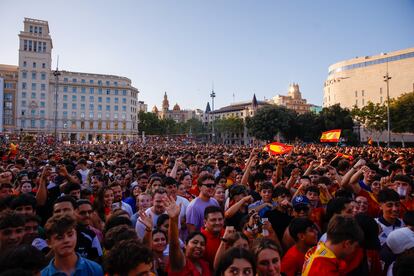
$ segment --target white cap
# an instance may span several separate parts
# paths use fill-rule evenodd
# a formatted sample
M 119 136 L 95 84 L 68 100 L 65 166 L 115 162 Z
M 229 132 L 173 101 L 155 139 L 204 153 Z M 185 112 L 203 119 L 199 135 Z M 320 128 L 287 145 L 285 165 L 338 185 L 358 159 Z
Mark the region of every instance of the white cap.
M 413 248 L 414 246 L 414 232 L 410 229 L 408 227 L 404 227 L 399 229 L 398 229 L 391 232 L 388 236 L 386 240 L 386 243 L 391 250 L 394 254 L 400 254 L 409 249 Z

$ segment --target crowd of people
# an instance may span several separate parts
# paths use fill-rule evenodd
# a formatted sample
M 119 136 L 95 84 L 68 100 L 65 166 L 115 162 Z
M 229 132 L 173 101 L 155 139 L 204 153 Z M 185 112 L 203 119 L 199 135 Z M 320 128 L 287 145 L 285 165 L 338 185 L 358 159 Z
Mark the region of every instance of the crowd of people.
M 414 275 L 414 148 L 342 147 L 318 144 L 298 145 L 287 155 L 270 155 L 258 147 L 202 144 L 158 137 L 149 139 L 145 143 L 69 144 L 54 144 L 39 142 L 21 144 L 11 153 L 9 143 L 2 143 L 0 153 L 0 275 L 193 275 L 197 276 L 222 275 L 268 276 L 275 275 Z

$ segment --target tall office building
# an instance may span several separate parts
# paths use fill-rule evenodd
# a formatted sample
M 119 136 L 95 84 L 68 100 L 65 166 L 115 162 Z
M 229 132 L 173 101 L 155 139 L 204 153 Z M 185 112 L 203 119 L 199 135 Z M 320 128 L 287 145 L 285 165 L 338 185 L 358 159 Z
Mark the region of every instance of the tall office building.
M 28 133 L 37 133 L 52 134 L 56 131 L 60 139 L 83 140 L 96 140 L 129 139 L 137 134 L 137 102 L 138 90 L 131 85 L 131 80 L 125 77 L 110 75 L 64 71 L 59 71 L 57 80 L 51 65 L 52 61 L 51 55 L 53 46 L 47 21 L 25 18 L 24 23 L 24 30 L 19 33 L 19 54 L 16 119 L 16 129 Z

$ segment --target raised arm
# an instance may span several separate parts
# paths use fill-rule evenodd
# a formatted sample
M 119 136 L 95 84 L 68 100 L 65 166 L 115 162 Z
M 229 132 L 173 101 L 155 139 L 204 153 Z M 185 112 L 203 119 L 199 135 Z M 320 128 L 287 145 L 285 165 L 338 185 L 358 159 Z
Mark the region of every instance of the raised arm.
M 171 272 L 180 272 L 184 268 L 186 263 L 184 254 L 180 247 L 179 240 L 179 236 L 178 223 L 180 211 L 181 207 L 177 205 L 172 197 L 166 197 L 165 201 L 166 211 L 169 216 L 169 228 L 168 232 L 169 244 L 169 262 Z
M 250 195 L 244 197 L 240 200 L 230 207 L 225 211 L 225 218 L 229 218 L 235 215 L 240 209 L 244 203 L 253 201 L 252 195 L 251 197 Z
M 38 189 L 36 193 L 36 201 L 38 206 L 43 206 L 46 204 L 47 198 L 47 180 L 51 172 L 51 168 L 48 166 L 44 166 L 39 181 Z
M 365 165 L 365 160 L 361 159 L 342 177 L 341 186 L 343 187 L 352 189 L 355 194 L 357 194 L 360 192 L 361 188 L 358 183 L 359 178 L 362 176 L 363 172 L 360 168 Z

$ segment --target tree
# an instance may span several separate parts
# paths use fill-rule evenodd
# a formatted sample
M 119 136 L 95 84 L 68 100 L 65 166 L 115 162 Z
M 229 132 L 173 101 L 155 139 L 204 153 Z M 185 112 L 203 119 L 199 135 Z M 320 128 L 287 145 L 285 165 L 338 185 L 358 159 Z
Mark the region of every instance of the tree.
M 299 130 L 298 136 L 297 137 L 303 141 L 308 142 L 318 141 L 321 134 L 320 121 L 319 115 L 311 112 L 308 112 L 303 114 L 299 114 L 297 117 L 297 130 Z
M 155 114 L 151 112 L 146 112 L 140 111 L 138 117 L 140 122 L 139 125 L 139 130 L 144 132 L 149 135 L 154 135 L 161 134 L 162 130 L 161 124 L 159 119 L 156 114 Z
M 284 107 L 271 105 L 270 106 L 266 106 L 258 110 L 257 113 L 246 121 L 248 130 L 250 134 L 258 139 L 263 140 L 269 141 L 274 139 L 277 134 L 284 134 L 289 133 L 290 128 L 289 124 L 292 120 L 293 112 Z
M 242 135 L 244 128 L 244 123 L 243 119 L 232 116 L 230 117 L 219 119 L 214 121 L 214 125 L 216 133 L 221 137 L 222 143 L 232 135 Z
M 319 116 L 320 129 L 323 131 L 335 129 L 343 129 L 341 136 L 345 138 L 349 142 L 356 142 L 356 137 L 353 132 L 353 121 L 351 113 L 348 109 L 341 108 L 339 104 L 337 104 L 327 108 L 323 108 Z
M 398 133 L 409 132 L 414 132 L 414 118 L 413 114 L 414 110 L 414 92 L 410 92 L 412 93 L 407 93 L 402 95 L 395 100 L 391 101 L 390 105 L 390 109 L 391 125 L 393 131 Z
M 383 104 L 368 102 L 368 104 L 360 109 L 361 108 L 355 107 L 351 112 L 352 116 L 354 120 L 358 122 L 365 127 L 365 129 L 369 132 L 372 137 L 375 132 L 379 133 L 377 141 L 382 134 L 382 132 L 386 130 L 387 126 L 387 110 L 385 105 Z

